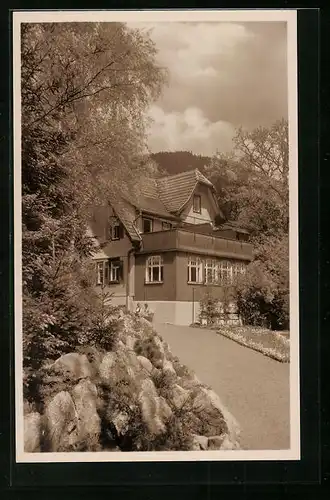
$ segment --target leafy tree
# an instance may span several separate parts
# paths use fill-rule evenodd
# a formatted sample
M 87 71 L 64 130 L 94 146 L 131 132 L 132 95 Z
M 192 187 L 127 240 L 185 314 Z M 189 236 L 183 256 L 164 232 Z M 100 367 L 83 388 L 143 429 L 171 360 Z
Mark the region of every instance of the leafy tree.
M 23 296 L 24 362 L 27 368 L 36 370 L 45 358 L 53 358 L 75 346 L 80 335 L 90 329 L 94 298 L 88 260 L 94 245 L 86 233 L 86 224 L 92 207 L 119 194 L 123 179 L 128 189 L 133 189 L 134 179 L 145 171 L 139 156 L 145 153 L 146 110 L 151 100 L 157 97 L 165 80 L 164 72 L 155 64 L 155 47 L 147 36 L 120 23 L 74 23 L 22 24 L 21 35 L 22 162 Z
M 248 227 L 253 237 L 257 237 L 277 234 L 279 232 L 288 232 L 289 214 L 288 181 L 288 125 L 286 120 L 280 120 L 268 129 L 260 127 L 251 131 L 246 131 L 241 128 L 237 130 L 234 140 L 233 152 L 229 155 L 218 154 L 213 158 L 211 163 L 206 169 L 206 173 L 217 188 L 219 201 L 228 219 L 235 220 Z
M 247 267 L 245 275 L 240 278 L 237 290 L 237 300 L 243 319 L 249 323 L 264 324 L 273 328 L 287 328 L 289 318 L 289 261 L 288 233 L 289 229 L 288 146 L 288 122 L 280 119 L 270 128 L 260 127 L 249 132 L 239 128 L 234 138 L 233 152 L 227 156 L 219 154 L 213 158 L 211 163 L 206 169 L 206 173 L 216 186 L 219 202 L 227 218 L 238 222 L 249 229 L 255 250 L 254 262 Z

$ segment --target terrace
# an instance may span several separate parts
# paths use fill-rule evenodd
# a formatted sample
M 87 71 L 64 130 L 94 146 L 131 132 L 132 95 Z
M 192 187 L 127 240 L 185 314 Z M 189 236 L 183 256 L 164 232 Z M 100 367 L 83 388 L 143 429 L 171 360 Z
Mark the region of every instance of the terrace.
M 164 231 L 142 234 L 142 243 L 140 253 L 160 252 L 169 251 L 180 251 L 194 253 L 218 257 L 239 259 L 251 261 L 253 248 L 250 243 L 217 236 L 210 234 L 204 234 L 199 232 L 181 228 L 172 228 L 174 229 Z

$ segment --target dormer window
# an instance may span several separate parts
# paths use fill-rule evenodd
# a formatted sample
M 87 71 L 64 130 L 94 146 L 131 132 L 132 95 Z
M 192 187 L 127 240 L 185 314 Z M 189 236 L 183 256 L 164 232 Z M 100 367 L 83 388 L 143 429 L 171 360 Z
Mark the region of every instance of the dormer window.
M 194 195 L 193 198 L 193 212 L 196 213 L 201 213 L 201 196 L 199 195 Z
M 110 226 L 110 234 L 111 240 L 118 240 L 122 238 L 123 236 L 123 229 L 122 225 L 118 222 L 116 222 Z
M 153 223 L 152 219 L 147 218 L 143 218 L 142 221 L 143 229 L 143 233 L 151 233 L 153 230 Z

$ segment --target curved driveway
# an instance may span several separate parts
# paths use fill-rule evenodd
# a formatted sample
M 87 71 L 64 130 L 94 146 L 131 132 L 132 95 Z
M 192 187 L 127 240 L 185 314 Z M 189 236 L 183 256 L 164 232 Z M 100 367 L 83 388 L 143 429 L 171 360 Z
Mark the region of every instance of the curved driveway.
M 289 364 L 281 363 L 243 346 L 210 330 L 156 323 L 155 327 L 158 332 L 170 346 L 173 354 L 179 357 L 181 362 L 193 370 L 201 381 L 210 386 L 220 397 L 224 404 L 238 421 L 241 427 L 241 448 L 253 450 L 266 449 L 286 449 L 290 447 L 289 386 Z

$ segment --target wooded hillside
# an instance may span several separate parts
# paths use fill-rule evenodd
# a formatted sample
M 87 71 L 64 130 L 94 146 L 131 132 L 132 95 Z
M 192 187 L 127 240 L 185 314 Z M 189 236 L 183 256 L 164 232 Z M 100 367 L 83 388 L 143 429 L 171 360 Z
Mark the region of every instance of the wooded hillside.
M 204 167 L 210 164 L 212 158 L 205 156 L 193 154 L 193 153 L 189 151 L 173 151 L 175 152 L 161 151 L 163 152 L 153 153 L 151 156 L 154 161 L 160 166 L 161 170 L 166 172 L 167 174 L 172 175 L 196 168 L 203 172 Z

